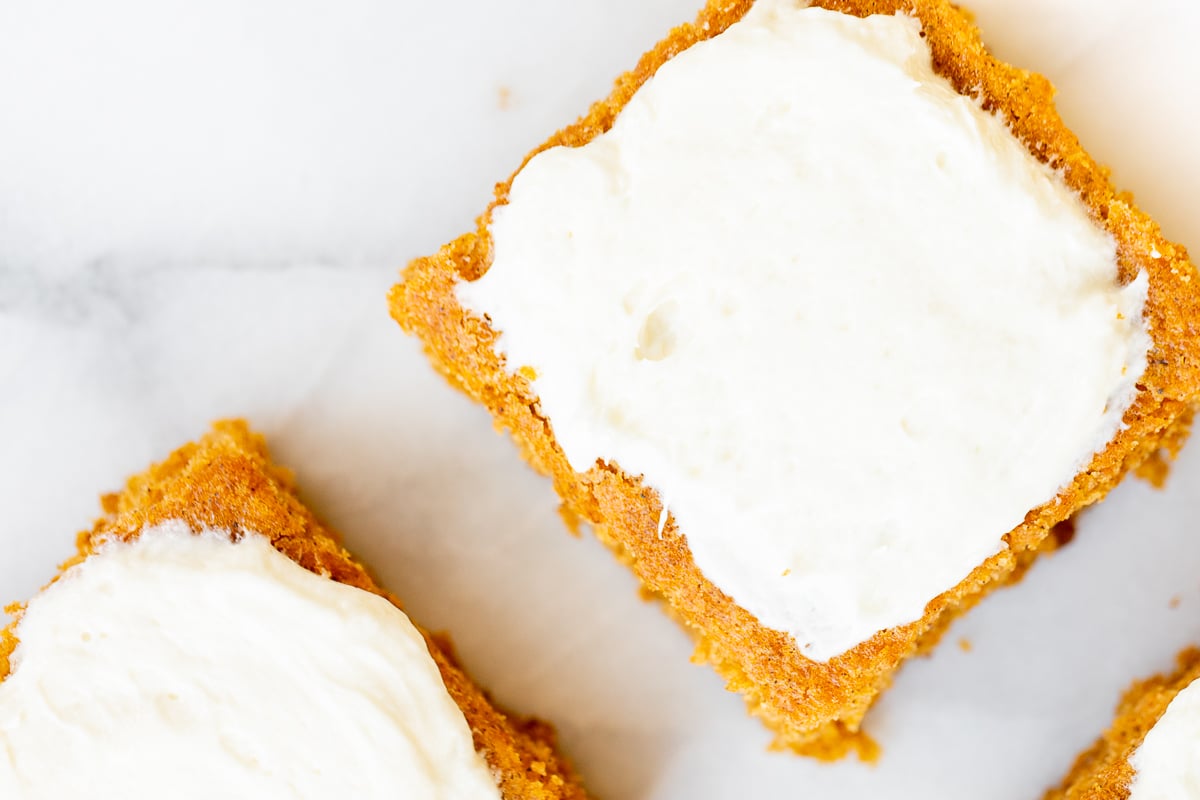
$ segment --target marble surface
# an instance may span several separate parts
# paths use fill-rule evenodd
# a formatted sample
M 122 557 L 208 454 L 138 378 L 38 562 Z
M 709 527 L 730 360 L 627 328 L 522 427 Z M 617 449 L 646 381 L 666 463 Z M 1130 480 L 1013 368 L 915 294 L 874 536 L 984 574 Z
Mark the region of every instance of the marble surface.
M 0 508 L 0 601 L 27 598 L 47 579 L 97 510 L 96 497 L 222 416 L 244 415 L 269 436 L 278 460 L 296 469 L 303 494 L 424 623 L 453 631 L 465 664 L 505 704 L 552 719 L 595 793 L 606 798 L 1035 798 L 1108 721 L 1119 693 L 1133 678 L 1167 668 L 1179 647 L 1200 640 L 1200 447 L 1186 452 L 1162 493 L 1131 480 L 1082 520 L 1076 542 L 956 625 L 933 657 L 910 663 L 868 721 L 884 752 L 879 765 L 824 765 L 767 750 L 768 736 L 708 669 L 688 664 L 689 642 L 670 620 L 638 598 L 633 579 L 592 540 L 564 535 L 549 484 L 526 469 L 483 412 L 445 386 L 387 317 L 383 296 L 401 264 L 467 228 L 498 180 L 547 132 L 574 117 L 671 24 L 689 18 L 698 0 L 465 0 L 461 3 L 284 0 L 40 0 L 0 0 Z M 1060 109 L 1090 148 L 1179 241 L 1200 243 L 1200 103 L 1199 6 L 1179 0 L 978 0 L 970 5 L 999 55 L 1048 74 L 1060 88 Z

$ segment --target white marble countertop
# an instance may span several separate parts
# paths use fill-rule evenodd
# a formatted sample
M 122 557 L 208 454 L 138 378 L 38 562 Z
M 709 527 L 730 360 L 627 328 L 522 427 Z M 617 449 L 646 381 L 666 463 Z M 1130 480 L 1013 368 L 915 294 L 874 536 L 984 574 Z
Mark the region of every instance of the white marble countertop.
M 593 539 L 565 536 L 548 482 L 529 472 L 482 411 L 444 385 L 386 315 L 384 294 L 402 263 L 466 229 L 525 151 L 581 111 L 671 25 L 692 15 L 699 0 L 465 0 L 461 3 L 198 0 L 0 0 L 0 509 L 0 602 L 26 598 L 49 577 L 98 509 L 95 497 L 227 414 L 245 416 L 270 437 L 277 459 L 295 469 L 305 498 L 426 625 L 452 630 L 465 664 L 504 704 L 551 719 L 597 795 L 607 798 L 1036 798 L 1108 722 L 1118 695 L 1133 678 L 1168 668 L 1177 649 L 1200 639 L 1200 446 L 1186 452 L 1163 493 L 1131 480 L 1082 520 L 1077 541 L 956 625 L 935 656 L 908 665 L 868 721 L 884 752 L 876 767 L 849 761 L 830 766 L 766 750 L 769 737 L 709 670 L 688 664 L 689 642 L 666 616 L 638 599 L 634 581 Z M 979 0 L 971 4 L 998 55 L 1048 74 L 1060 88 L 1060 109 L 1087 145 L 1175 238 L 1200 248 L 1200 48 L 1200 6 L 1178 0 Z

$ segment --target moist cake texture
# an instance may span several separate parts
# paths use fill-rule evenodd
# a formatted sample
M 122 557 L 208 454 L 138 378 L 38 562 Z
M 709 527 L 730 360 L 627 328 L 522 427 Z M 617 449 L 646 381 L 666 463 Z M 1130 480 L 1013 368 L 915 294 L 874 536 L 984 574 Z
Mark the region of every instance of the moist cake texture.
M 1121 699 L 1113 725 L 1088 750 L 1081 754 L 1063 783 L 1046 795 L 1046 800 L 1180 800 L 1200 796 L 1200 757 L 1200 709 L 1197 701 L 1200 696 L 1200 650 L 1191 649 L 1180 654 L 1175 672 L 1135 683 Z
M 270 464 L 263 441 L 239 422 L 228 422 L 128 483 L 124 493 L 104 498 L 105 517 L 79 536 L 79 551 L 50 586 L 17 613 L 15 622 L 0 633 L 0 738 L 13 770 L 0 769 L 0 793 L 17 797 L 85 796 L 96 781 L 136 793 L 174 784 L 183 797 L 251 791 L 257 796 L 328 796 L 348 789 L 364 796 L 445 793 L 464 798 L 583 798 L 578 782 L 555 752 L 550 727 L 498 711 L 455 664 L 447 642 L 418 629 L 295 497 L 288 473 Z M 72 752 L 73 770 L 48 769 L 44 759 L 64 746 Z M 211 751 L 203 769 L 191 775 L 195 757 Z M 150 741 L 164 750 L 148 764 Z M 89 689 L 88 677 L 103 683 Z
M 602 271 L 613 253 L 597 246 L 584 270 L 565 262 L 590 251 L 537 243 L 536 210 L 556 220 L 554 204 L 538 196 L 520 213 L 525 168 L 545 185 L 544 165 L 571 155 L 549 148 L 607 147 L 614 139 L 597 137 L 638 126 L 646 106 L 634 104 L 631 121 L 618 118 L 638 91 L 673 57 L 729 28 L 752 8 L 749 2 L 710 2 L 695 23 L 677 29 L 616 84 L 613 95 L 532 153 L 514 179 L 498 186 L 496 201 L 473 232 L 457 239 L 434 256 L 412 262 L 391 297 L 392 313 L 402 326 L 422 338 L 434 363 L 452 382 L 490 407 L 499 425 L 511 431 L 530 462 L 553 477 L 569 518 L 587 521 L 698 639 L 697 657 L 710 662 L 777 733 L 777 744 L 818 755 L 835 756 L 865 742 L 859 735 L 860 718 L 903 660 L 931 643 L 954 615 L 969 607 L 988 589 L 1014 578 L 1038 551 L 1054 546 L 1047 531 L 1082 507 L 1099 499 L 1129 470 L 1182 444 L 1200 383 L 1192 319 L 1196 318 L 1195 270 L 1183 249 L 1163 239 L 1156 225 L 1113 187 L 1057 116 L 1051 101 L 1052 90 L 1045 78 L 1001 64 L 986 51 L 967 17 L 946 2 L 826 2 L 813 4 L 856 16 L 902 13 L 916 18 L 911 30 L 927 45 L 933 73 L 1002 121 L 1027 150 L 1045 182 L 1058 181 L 1077 202 L 1078 219 L 1092 229 L 1077 240 L 1107 243 L 1106 267 L 1109 292 L 1097 294 L 1095 325 L 1059 328 L 1052 344 L 1063 352 L 1025 374 L 1041 377 L 1033 387 L 997 381 L 994 391 L 1018 390 L 1017 406 L 1001 410 L 1012 418 L 1011 438 L 1020 445 L 966 473 L 968 484 L 946 481 L 931 487 L 941 503 L 916 503 L 893 513 L 910 531 L 941 531 L 938 540 L 953 541 L 956 530 L 969 527 L 978 491 L 1005 486 L 1013 472 L 1040 472 L 1033 486 L 996 513 L 949 567 L 917 550 L 909 560 L 892 557 L 910 542 L 888 538 L 885 524 L 862 546 L 883 554 L 876 571 L 847 582 L 836 558 L 806 575 L 805 570 L 824 555 L 810 548 L 771 554 L 780 569 L 768 578 L 779 586 L 825 583 L 814 593 L 776 593 L 811 608 L 834 600 L 849 585 L 859 594 L 848 599 L 849 614 L 808 615 L 809 628 L 769 612 L 788 603 L 740 596 L 756 579 L 766 584 L 761 566 L 739 583 L 720 571 L 758 546 L 754 535 L 728 536 L 717 549 L 702 528 L 704 515 L 684 508 L 688 490 L 676 497 L 663 462 L 657 427 L 613 404 L 596 406 L 634 431 L 622 448 L 588 435 L 602 429 L 576 425 L 578 396 L 554 387 L 564 374 L 521 359 L 521 354 L 540 353 L 536 327 L 522 326 L 529 308 L 488 306 L 513 296 L 483 288 L 504 275 L 482 277 L 497 263 L 511 272 L 539 259 L 565 273 L 530 290 L 536 302 L 551 306 L 571 298 L 557 282 Z M 879 363 L 856 361 L 837 367 L 835 358 L 808 373 L 813 388 L 835 412 L 839 402 L 868 410 L 850 421 L 810 405 L 800 416 L 783 417 L 758 440 L 732 441 L 731 462 L 775 453 L 769 434 L 794 435 L 797 426 L 867 437 L 878 422 L 860 400 L 863 374 Z M 870 506 L 881 494 L 862 459 L 843 463 L 830 436 L 814 435 L 818 448 L 789 454 L 800 468 L 791 472 L 770 460 L 755 465 L 747 508 L 761 502 L 763 484 L 776 483 L 773 497 L 784 495 L 798 475 L 836 474 L 843 483 L 832 494 L 842 509 Z M 627 338 L 636 362 L 630 370 L 653 371 L 687 345 L 675 320 L 688 314 L 652 286 L 629 302 L 644 325 Z M 672 390 L 704 396 L 747 389 L 742 413 L 753 415 L 778 408 L 762 400 L 764 383 L 723 385 L 719 361 L 706 384 L 649 383 L 638 403 L 649 404 L 647 394 L 672 411 Z M 964 265 L 960 275 L 936 273 L 938 279 L 967 281 L 960 294 L 985 307 L 988 294 L 1045 277 L 1011 269 L 971 285 L 971 251 L 951 250 L 950 257 Z M 578 160 L 563 168 L 585 197 L 606 174 L 630 183 L 616 191 L 628 204 L 637 204 L 640 172 L 578 168 Z M 1065 271 L 1068 318 L 1099 279 L 1068 258 Z M 940 572 L 935 589 L 918 581 L 902 608 L 889 608 L 892 598 L 871 596 L 874 587 L 905 583 L 910 575 Z M 1096 390 L 1060 406 L 1064 393 L 1052 387 L 1081 385 L 1079 376 L 1069 377 L 1074 357 L 1086 362 Z M 1039 449 L 1044 431 L 1084 423 L 1053 460 Z M 745 358 L 762 360 L 765 371 L 803 370 L 810 365 L 789 363 L 786 352 L 747 351 Z M 562 338 L 570 344 L 573 324 L 597 326 L 577 305 L 566 301 L 560 311 Z M 743 519 L 746 528 L 759 521 L 752 512 L 740 514 L 736 470 L 728 496 L 708 499 L 735 506 L 722 523 Z M 788 188 L 778 165 L 767 164 L 761 177 L 769 201 Z M 711 91 L 691 87 L 691 103 L 720 102 L 720 69 L 711 70 Z M 838 520 L 854 517 L 835 508 L 820 521 L 835 538 L 859 533 L 837 528 Z M 935 216 L 912 227 L 912 237 L 938 240 L 940 220 Z M 623 391 L 623 383 L 596 369 L 592 383 L 603 394 Z M 778 283 L 742 285 L 751 303 L 780 291 Z M 874 340 L 903 349 L 907 327 L 880 331 Z M 754 14 L 816 14 L 765 0 Z M 874 231 L 869 214 L 862 220 L 848 220 L 869 249 Z M 945 415 L 936 395 L 918 409 L 935 425 Z M 864 153 L 848 166 L 838 161 L 815 164 L 816 169 L 863 168 L 875 153 Z M 566 234 L 592 235 L 591 219 L 572 220 L 567 212 Z M 678 191 L 694 194 L 712 174 L 701 168 Z M 910 393 L 922 399 L 922 388 L 939 388 L 936 369 Z M 979 368 L 969 362 L 937 364 L 944 373 Z M 1060 209 L 1039 199 L 1030 221 Z M 1023 401 L 1042 424 L 1027 427 L 1020 408 Z M 678 65 L 668 65 L 663 82 L 679 80 Z M 564 409 L 564 436 L 558 436 L 556 409 Z M 1008 350 L 1007 357 L 1019 360 L 1029 343 Z M 762 198 L 734 194 L 729 203 L 754 202 Z M 990 421 L 1003 440 L 1003 412 Z M 840 397 L 837 389 L 848 382 L 857 392 Z M 718 429 L 726 420 L 715 414 L 707 424 Z M 585 353 L 579 371 L 597 366 Z M 751 52 L 767 51 L 767 44 L 749 42 Z M 968 425 L 963 432 L 968 438 L 985 426 Z M 659 253 L 666 262 L 679 254 L 666 248 Z M 677 236 L 678 250 L 688 253 L 686 237 Z M 1053 277 L 1044 294 L 1053 304 Z M 592 149 L 599 164 L 608 151 Z M 853 320 L 854 302 L 849 301 L 846 319 Z M 688 520 L 697 528 L 694 548 Z M 1011 219 L 983 220 L 1003 226 Z M 1084 284 L 1073 294 L 1072 278 Z M 691 211 L 686 196 L 677 205 Z M 525 250 L 527 241 L 544 250 Z M 765 135 L 793 133 L 767 129 Z M 784 306 L 768 304 L 772 314 Z M 739 289 L 736 280 L 722 287 Z

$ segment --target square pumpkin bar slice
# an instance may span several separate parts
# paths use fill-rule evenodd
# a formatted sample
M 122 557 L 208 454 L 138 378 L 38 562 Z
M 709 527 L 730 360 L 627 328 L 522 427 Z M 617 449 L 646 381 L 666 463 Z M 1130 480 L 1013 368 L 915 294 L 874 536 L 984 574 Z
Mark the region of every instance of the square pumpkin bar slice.
M 1048 794 L 1045 800 L 1159 800 L 1195 797 L 1200 789 L 1200 650 L 1192 649 L 1179 654 L 1176 672 L 1135 683 L 1122 699 L 1112 726 L 1090 749 L 1081 754 L 1062 785 Z
M 0 798 L 62 798 L 104 796 L 332 798 L 455 797 L 464 800 L 582 800 L 586 795 L 554 748 L 552 731 L 545 723 L 517 718 L 498 710 L 456 664 L 447 641 L 420 629 L 296 497 L 289 473 L 271 464 L 263 440 L 239 422 L 224 422 L 196 444 L 187 445 L 104 500 L 105 515 L 78 537 L 78 553 L 43 592 L 15 611 L 15 621 L 0 633 L 0 753 Z
M 1185 253 L 1121 192 L 1057 117 L 1048 80 L 995 60 L 965 13 L 943 0 L 712 0 L 693 23 L 675 29 L 582 118 L 537 148 L 498 192 L 474 231 L 410 265 L 389 298 L 394 319 L 422 340 L 436 368 L 491 411 L 537 468 L 552 475 L 568 516 L 587 521 L 697 638 L 699 652 L 777 733 L 777 744 L 827 758 L 868 747 L 859 722 L 904 660 L 931 643 L 950 620 L 1053 544 L 1050 528 L 1106 494 L 1128 471 L 1179 447 L 1200 391 L 1200 282 Z

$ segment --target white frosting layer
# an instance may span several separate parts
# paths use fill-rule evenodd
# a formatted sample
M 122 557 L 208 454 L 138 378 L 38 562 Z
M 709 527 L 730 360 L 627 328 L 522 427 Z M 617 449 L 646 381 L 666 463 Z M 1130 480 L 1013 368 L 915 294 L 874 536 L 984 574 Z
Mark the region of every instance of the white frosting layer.
M 541 407 L 574 469 L 585 471 L 601 459 L 641 476 L 664 497 L 703 574 L 768 627 L 792 633 L 808 657 L 827 661 L 884 629 L 919 619 L 927 604 L 1004 546 L 1001 538 L 1033 508 L 1051 500 L 1116 432 L 1145 364 L 1144 275 L 1122 289 L 1117 282 L 1115 245 L 1058 175 L 1032 158 L 1005 125 L 934 73 L 917 21 L 904 16 L 859 18 L 804 7 L 795 0 L 760 0 L 740 23 L 671 59 L 629 102 L 610 131 L 582 147 L 546 150 L 525 165 L 491 223 L 494 262 L 483 279 L 458 286 L 461 303 L 491 319 L 510 367 L 532 366 Z
M 451 699 L 422 637 L 400 610 L 382 598 L 309 572 L 275 550 L 265 538 L 250 533 L 233 545 L 224 533 L 193 535 L 180 523 L 145 531 L 133 544 L 110 544 L 32 599 L 20 622 L 12 675 L 0 685 L 0 797 L 21 800 L 106 797 L 151 798 L 436 798 L 440 800 L 498 800 L 500 795 L 459 708 Z
M 1174 698 L 1163 715 L 1148 733 L 1129 761 L 1135 772 L 1129 800 L 1200 800 L 1200 682 L 1193 682 Z

